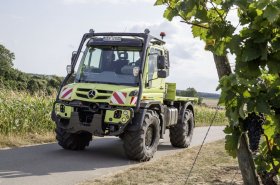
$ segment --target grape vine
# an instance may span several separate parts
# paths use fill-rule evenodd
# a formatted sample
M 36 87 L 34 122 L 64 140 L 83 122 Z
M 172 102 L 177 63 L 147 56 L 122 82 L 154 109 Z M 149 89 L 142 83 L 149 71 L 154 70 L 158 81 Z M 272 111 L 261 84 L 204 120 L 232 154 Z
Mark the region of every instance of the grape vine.
M 264 124 L 265 120 L 265 118 L 263 114 L 260 114 L 258 115 L 254 112 L 249 114 L 248 115 L 244 120 L 243 123 L 245 128 L 248 132 L 249 146 L 251 151 L 254 152 L 258 152 L 256 151 L 260 148 L 259 147 L 261 136 L 264 132 L 262 125 Z
M 225 148 L 231 156 L 236 157 L 239 139 L 242 133 L 248 134 L 251 149 L 254 154 L 254 161 L 263 183 L 270 184 L 276 183 L 277 177 L 279 180 L 280 172 L 280 83 L 280 1 L 272 0 L 163 0 L 157 0 L 155 5 L 167 5 L 163 16 L 171 21 L 175 17 L 181 18 L 183 22 L 191 25 L 193 36 L 199 38 L 206 43 L 205 49 L 218 56 L 225 56 L 229 53 L 235 56 L 235 68 L 234 73 L 223 77 L 220 81 L 218 89 L 221 89 L 221 94 L 220 103 L 226 107 L 226 114 L 230 123 L 225 130 L 226 135 L 226 143 Z M 237 22 L 233 23 L 229 17 L 234 18 Z

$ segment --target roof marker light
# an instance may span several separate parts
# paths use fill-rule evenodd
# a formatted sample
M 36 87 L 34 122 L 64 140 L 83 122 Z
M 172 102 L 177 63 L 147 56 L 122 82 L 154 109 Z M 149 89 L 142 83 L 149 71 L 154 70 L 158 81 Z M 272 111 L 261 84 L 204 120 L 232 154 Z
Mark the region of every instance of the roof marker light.
M 161 32 L 160 35 L 162 39 L 163 41 L 163 39 L 166 35 L 165 32 Z

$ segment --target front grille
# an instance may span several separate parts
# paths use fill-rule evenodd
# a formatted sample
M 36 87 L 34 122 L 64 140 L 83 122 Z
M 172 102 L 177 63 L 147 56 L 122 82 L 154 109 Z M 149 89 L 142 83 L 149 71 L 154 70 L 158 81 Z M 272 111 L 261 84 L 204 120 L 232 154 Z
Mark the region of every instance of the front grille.
M 112 94 L 113 92 L 114 91 L 104 90 L 97 90 L 99 94 L 100 93 L 105 93 Z
M 94 99 L 107 99 L 111 96 L 99 96 Z
M 77 91 L 86 92 L 90 91 L 91 90 L 93 89 L 80 88 L 78 88 Z
M 88 96 L 83 94 L 77 93 L 75 94 L 79 97 L 88 99 Z
M 94 99 L 99 100 L 106 100 L 110 98 L 113 92 L 114 91 L 104 90 L 95 89 L 96 93 L 97 92 L 95 97 L 94 98 Z M 86 99 L 89 99 L 88 94 L 89 91 L 94 89 L 84 88 L 78 88 L 76 94 L 78 97 Z

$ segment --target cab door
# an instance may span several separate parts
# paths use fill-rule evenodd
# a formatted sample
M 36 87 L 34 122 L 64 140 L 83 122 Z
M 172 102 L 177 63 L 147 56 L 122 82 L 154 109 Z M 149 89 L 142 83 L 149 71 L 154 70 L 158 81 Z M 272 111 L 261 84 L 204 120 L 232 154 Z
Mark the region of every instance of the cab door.
M 160 78 L 158 77 L 158 73 L 157 60 L 158 56 L 163 55 L 163 50 L 159 48 L 154 47 L 150 47 L 147 58 L 146 62 L 145 72 L 146 70 L 145 88 L 143 92 L 143 99 L 154 100 L 158 101 L 163 102 L 163 100 L 165 89 L 165 78 Z

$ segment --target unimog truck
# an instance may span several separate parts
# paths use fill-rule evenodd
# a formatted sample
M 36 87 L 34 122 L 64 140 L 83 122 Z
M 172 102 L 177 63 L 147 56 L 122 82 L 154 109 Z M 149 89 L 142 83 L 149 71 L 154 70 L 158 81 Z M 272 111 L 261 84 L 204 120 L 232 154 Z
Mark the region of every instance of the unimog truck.
M 56 137 L 59 145 L 65 149 L 76 150 L 83 150 L 87 146 L 94 136 L 119 136 L 123 141 L 123 145 L 126 155 L 131 159 L 141 161 L 146 161 L 151 159 L 156 151 L 159 144 L 159 140 L 163 137 L 167 129 L 169 129 L 171 144 L 175 147 L 184 148 L 189 146 L 192 138 L 194 126 L 194 111 L 193 102 L 197 100 L 195 98 L 181 97 L 176 96 L 176 83 L 165 83 L 166 79 L 169 75 L 170 63 L 168 50 L 164 47 L 165 43 L 163 40 L 150 35 L 149 30 L 147 29 L 142 33 L 95 33 L 92 29 L 88 33 L 84 34 L 80 44 L 78 50 L 72 54 L 71 65 L 67 65 L 67 75 L 61 85 L 55 102 L 53 107 L 52 118 L 56 125 Z M 75 67 L 78 62 L 79 66 L 75 73 Z

